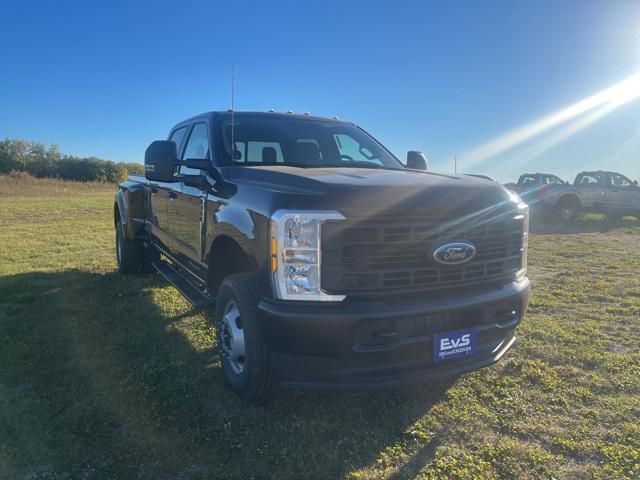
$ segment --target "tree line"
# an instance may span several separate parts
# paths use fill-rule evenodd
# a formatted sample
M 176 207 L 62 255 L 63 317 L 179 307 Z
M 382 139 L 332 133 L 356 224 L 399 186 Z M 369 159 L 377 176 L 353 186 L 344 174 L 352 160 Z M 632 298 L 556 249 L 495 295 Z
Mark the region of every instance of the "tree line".
M 38 142 L 6 138 L 0 142 L 0 174 L 7 174 L 11 172 L 25 172 L 35 177 L 41 177 L 57 178 L 79 181 L 118 182 L 125 180 L 129 174 L 143 174 L 143 168 L 142 164 L 132 163 L 116 162 L 93 157 L 79 157 L 62 154 L 56 144 L 47 146 Z

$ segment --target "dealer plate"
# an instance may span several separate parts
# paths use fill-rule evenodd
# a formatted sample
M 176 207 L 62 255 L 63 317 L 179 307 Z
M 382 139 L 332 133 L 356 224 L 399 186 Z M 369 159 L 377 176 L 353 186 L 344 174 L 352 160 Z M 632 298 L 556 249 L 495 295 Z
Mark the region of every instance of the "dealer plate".
M 433 340 L 433 358 L 435 362 L 454 359 L 475 354 L 476 350 L 476 332 L 472 329 L 461 330 L 446 332 L 434 335 Z

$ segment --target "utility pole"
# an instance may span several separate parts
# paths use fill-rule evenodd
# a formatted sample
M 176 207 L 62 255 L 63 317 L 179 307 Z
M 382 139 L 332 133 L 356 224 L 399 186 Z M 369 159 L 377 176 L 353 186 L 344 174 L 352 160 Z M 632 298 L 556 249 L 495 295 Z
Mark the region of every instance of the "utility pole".
M 455 155 L 454 158 L 454 173 L 457 174 L 457 155 Z

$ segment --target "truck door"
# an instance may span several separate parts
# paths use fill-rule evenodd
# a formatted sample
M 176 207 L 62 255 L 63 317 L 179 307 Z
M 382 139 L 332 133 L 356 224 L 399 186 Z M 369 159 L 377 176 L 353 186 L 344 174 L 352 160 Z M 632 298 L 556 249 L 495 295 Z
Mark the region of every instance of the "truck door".
M 603 205 L 605 198 L 605 186 L 603 182 L 603 176 L 596 173 L 580 173 L 576 179 L 574 186 L 578 187 L 577 190 L 581 198 L 582 204 L 585 207 L 593 207 L 598 208 Z
M 202 250 L 202 230 L 204 226 L 204 211 L 206 204 L 206 192 L 197 187 L 186 185 L 182 180 L 173 184 L 169 193 L 168 212 L 167 216 L 168 230 L 171 237 L 171 252 L 179 262 L 200 277 L 206 269 L 203 259 Z M 204 122 L 194 124 L 189 134 L 181 159 L 210 159 L 209 146 L 208 125 Z M 200 175 L 202 171 L 180 166 L 178 175 Z
M 151 226 L 150 230 L 155 242 L 159 243 L 165 250 L 168 249 L 169 230 L 168 223 L 168 212 L 171 195 L 172 183 L 154 182 L 150 186 L 150 210 Z M 178 154 L 183 146 L 185 137 L 188 130 L 187 126 L 176 128 L 170 135 L 168 139 L 176 143 Z
M 630 179 L 620 174 L 614 173 L 608 175 L 608 183 L 606 197 L 606 206 L 610 208 L 619 209 L 637 209 L 640 192 Z

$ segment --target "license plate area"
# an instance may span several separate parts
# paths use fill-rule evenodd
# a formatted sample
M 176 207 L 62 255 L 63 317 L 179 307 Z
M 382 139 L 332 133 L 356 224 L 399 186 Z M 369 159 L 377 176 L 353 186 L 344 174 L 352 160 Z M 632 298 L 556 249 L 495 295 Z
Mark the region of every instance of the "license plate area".
M 433 338 L 433 358 L 434 362 L 445 361 L 469 356 L 476 353 L 476 331 L 473 329 L 463 329 L 435 334 Z
M 356 326 L 355 335 L 356 348 L 366 348 L 387 346 L 413 339 L 418 339 L 431 337 L 437 332 L 441 332 L 446 329 L 451 330 L 460 329 L 470 325 L 465 322 L 465 317 L 462 311 L 449 312 L 396 318 L 374 319 L 363 320 Z M 474 311 L 474 318 L 479 317 Z

